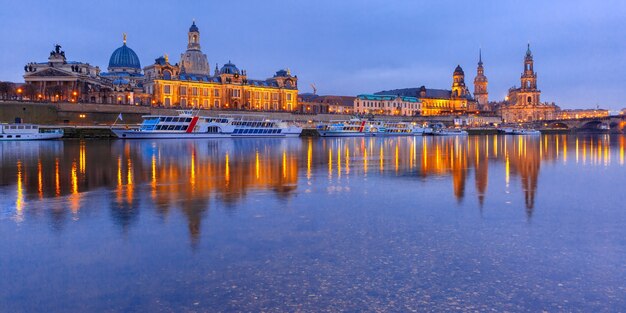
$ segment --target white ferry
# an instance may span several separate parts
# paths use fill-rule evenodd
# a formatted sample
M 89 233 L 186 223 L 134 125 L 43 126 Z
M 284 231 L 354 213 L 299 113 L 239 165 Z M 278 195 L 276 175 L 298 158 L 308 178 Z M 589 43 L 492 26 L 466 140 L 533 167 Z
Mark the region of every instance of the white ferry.
M 432 129 L 424 126 L 420 126 L 415 123 L 403 122 L 379 121 L 371 121 L 371 131 L 374 136 L 419 136 L 432 133 Z
M 345 121 L 330 121 L 330 123 L 325 123 L 317 125 L 316 129 L 321 137 L 365 137 L 373 135 L 373 130 L 371 123 L 366 120 L 356 118 Z
M 39 125 L 27 124 L 0 124 L 0 141 L 15 141 L 38 140 L 58 139 L 63 137 L 64 132 L 60 129 L 40 129 Z
M 138 129 L 111 129 L 118 138 L 133 139 L 172 139 L 197 138 L 266 137 L 298 137 L 302 131 L 302 128 L 277 120 L 270 120 L 260 115 L 221 115 L 217 117 L 196 116 L 192 110 L 178 110 L 178 116 L 151 115 L 143 116 L 143 121 Z

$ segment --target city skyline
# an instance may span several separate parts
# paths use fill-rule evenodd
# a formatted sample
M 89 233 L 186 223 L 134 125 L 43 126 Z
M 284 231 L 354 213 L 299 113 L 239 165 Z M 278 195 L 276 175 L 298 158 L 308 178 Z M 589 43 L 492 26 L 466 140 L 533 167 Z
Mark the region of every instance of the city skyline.
M 196 20 L 203 37 L 203 51 L 207 54 L 211 67 L 231 61 L 255 77 L 261 77 L 280 68 L 290 68 L 299 79 L 299 93 L 311 92 L 310 83 L 316 84 L 319 94 L 354 95 L 406 87 L 450 88 L 453 69 L 460 64 L 469 82 L 475 77 L 479 48 L 481 48 L 491 101 L 503 100 L 509 88 L 518 84 L 526 45 L 529 41 L 535 57 L 538 82 L 543 101 L 555 102 L 563 108 L 589 108 L 597 106 L 613 110 L 624 108 L 624 93 L 619 76 L 626 63 L 622 56 L 626 50 L 626 44 L 616 39 L 624 33 L 621 18 L 626 12 L 626 7 L 615 0 L 598 4 L 587 1 L 568 2 L 567 13 L 559 14 L 563 3 L 542 4 L 538 0 L 508 5 L 492 1 L 474 4 L 455 4 L 451 1 L 429 4 L 369 2 L 316 3 L 244 2 L 236 6 L 222 3 L 198 4 L 187 2 L 181 5 L 140 2 L 125 4 L 123 8 L 77 2 L 62 8 L 47 3 L 35 5 L 29 1 L 5 5 L 5 12 L 15 12 L 0 19 L 6 48 L 0 50 L 0 80 L 23 82 L 23 64 L 45 60 L 53 44 L 62 44 L 69 60 L 88 62 L 105 70 L 110 54 L 122 43 L 122 33 L 128 33 L 128 45 L 136 51 L 143 67 L 152 64 L 157 57 L 167 53 L 175 63 L 187 45 L 185 34 L 192 19 Z M 168 19 L 150 19 L 149 16 L 161 16 L 167 12 Z M 191 13 L 183 8 L 190 5 L 198 7 Z M 265 8 L 263 17 L 255 13 Z

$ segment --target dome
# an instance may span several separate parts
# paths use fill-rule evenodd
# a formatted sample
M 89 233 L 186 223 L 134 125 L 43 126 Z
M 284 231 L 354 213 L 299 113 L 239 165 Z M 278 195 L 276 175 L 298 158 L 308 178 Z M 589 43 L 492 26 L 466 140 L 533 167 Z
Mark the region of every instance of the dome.
M 454 72 L 455 75 L 464 75 L 464 72 L 460 66 L 461 65 L 457 65 L 457 66 Z
M 223 66 L 220 70 L 220 74 L 240 74 L 240 72 L 238 68 L 233 64 L 229 61 L 227 64 L 223 65 Z
M 189 29 L 189 32 L 198 32 L 199 34 L 199 29 L 196 25 L 194 20 L 193 22 Z
M 136 69 L 140 70 L 141 68 L 140 62 L 138 57 L 136 53 L 124 43 L 123 46 L 115 50 L 112 54 L 110 58 L 108 66 L 109 70 L 116 68 L 129 68 Z

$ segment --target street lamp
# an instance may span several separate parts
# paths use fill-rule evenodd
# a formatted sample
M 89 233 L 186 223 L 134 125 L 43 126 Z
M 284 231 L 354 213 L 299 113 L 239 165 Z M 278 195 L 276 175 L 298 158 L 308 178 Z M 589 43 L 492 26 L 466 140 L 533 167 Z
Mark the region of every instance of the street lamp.
M 18 95 L 20 100 L 22 100 L 22 88 L 18 88 L 17 91 Z

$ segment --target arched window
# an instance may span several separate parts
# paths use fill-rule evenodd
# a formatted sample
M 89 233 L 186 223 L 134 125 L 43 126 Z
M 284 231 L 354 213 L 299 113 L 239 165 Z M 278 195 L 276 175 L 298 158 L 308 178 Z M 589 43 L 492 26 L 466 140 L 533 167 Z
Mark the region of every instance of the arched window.
M 532 103 L 532 98 L 533 97 L 529 96 L 527 97 L 527 101 L 529 104 Z
M 164 72 L 163 70 L 163 78 L 167 80 L 170 80 L 171 78 L 171 72 L 169 70 L 165 70 Z

